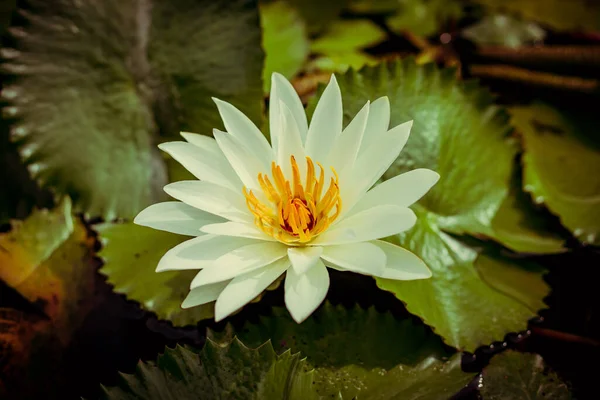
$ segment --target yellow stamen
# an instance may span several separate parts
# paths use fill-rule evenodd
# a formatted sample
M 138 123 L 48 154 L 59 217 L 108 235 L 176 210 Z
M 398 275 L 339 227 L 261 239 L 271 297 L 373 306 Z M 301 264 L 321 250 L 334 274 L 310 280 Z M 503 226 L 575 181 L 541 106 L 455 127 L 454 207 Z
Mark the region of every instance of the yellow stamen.
M 265 233 L 284 243 L 294 245 L 302 245 L 309 242 L 321 233 L 325 231 L 340 214 L 342 206 L 339 188 L 339 178 L 336 172 L 332 167 L 333 174 L 328 187 L 323 196 L 321 194 L 325 188 L 325 175 L 323 166 L 317 162 L 320 170 L 319 177 L 316 177 L 314 164 L 310 157 L 306 157 L 307 166 L 306 179 L 304 185 L 301 178 L 299 167 L 293 155 L 290 159 L 292 174 L 291 181 L 286 179 L 280 166 L 272 161 L 271 168 L 272 182 L 266 174 L 258 173 L 258 182 L 265 196 L 271 204 L 263 204 L 250 189 L 249 192 L 244 186 L 243 191 L 248 208 L 255 217 L 255 224 Z

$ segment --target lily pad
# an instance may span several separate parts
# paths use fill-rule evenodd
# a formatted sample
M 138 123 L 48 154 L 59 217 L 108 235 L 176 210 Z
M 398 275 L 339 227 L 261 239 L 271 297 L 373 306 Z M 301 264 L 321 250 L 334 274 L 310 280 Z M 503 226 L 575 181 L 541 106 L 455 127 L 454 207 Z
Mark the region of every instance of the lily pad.
M 143 208 L 165 197 L 161 189 L 167 182 L 166 169 L 155 145 L 160 141 L 159 135 L 171 135 L 183 129 L 208 134 L 221 123 L 217 110 L 210 98 L 214 96 L 234 103 L 257 122 L 261 117 L 263 51 L 260 47 L 260 29 L 256 4 L 246 0 L 190 0 L 130 2 L 82 0 L 66 0 L 51 5 L 42 0 L 33 0 L 24 14 L 28 21 L 26 27 L 13 27 L 10 31 L 15 39 L 15 47 L 3 49 L 4 71 L 12 75 L 10 84 L 3 88 L 3 95 L 8 104 L 4 110 L 7 116 L 15 119 L 11 133 L 33 177 L 59 194 L 71 194 L 75 210 L 110 220 L 119 217 L 132 217 Z
M 214 317 L 214 302 L 204 305 L 187 309 L 182 309 L 181 304 L 189 292 L 190 283 L 198 271 L 190 270 L 155 273 L 155 269 L 161 257 L 171 248 L 190 238 L 185 236 L 174 234 L 136 225 L 132 223 L 114 224 L 107 223 L 96 227 L 102 238 L 103 247 L 99 254 L 105 263 L 99 272 L 107 276 L 107 282 L 114 286 L 115 292 L 125 294 L 128 299 L 137 301 L 146 309 L 156 313 L 159 318 L 169 320 L 175 325 L 196 325 L 199 321 Z
M 295 76 L 303 66 L 310 52 L 310 46 L 304 22 L 296 10 L 282 1 L 260 4 L 260 11 L 263 36 L 262 41 L 265 52 L 265 62 L 263 74 L 263 81 L 266 93 L 270 90 L 272 72 L 277 72 L 289 79 Z
M 600 3 L 594 0 L 546 0 L 542 2 L 535 0 L 475 0 L 475 2 L 483 5 L 495 10 L 509 12 L 519 15 L 526 19 L 539 22 L 552 28 L 565 31 L 580 30 L 596 31 L 600 28 Z
M 524 45 L 542 41 L 545 37 L 546 33 L 540 26 L 533 22 L 521 20 L 504 14 L 493 14 L 485 17 L 475 24 L 470 26 L 463 30 L 462 35 L 479 45 L 497 45 L 512 48 L 517 48 Z
M 368 47 L 376 44 L 385 39 L 386 33 L 379 27 L 369 20 L 363 19 L 357 19 L 355 20 L 342 20 L 334 21 L 330 24 L 325 32 L 312 42 L 311 46 L 311 50 L 316 53 L 323 54 L 329 54 L 342 53 Z
M 400 33 L 407 31 L 420 36 L 429 36 L 438 32 L 442 26 L 450 20 L 459 18 L 462 14 L 462 7 L 461 3 L 455 0 L 400 0 L 398 10 L 396 14 L 386 19 L 386 23 L 391 30 Z
M 295 7 L 306 22 L 309 32 L 312 34 L 319 32 L 328 26 L 331 21 L 336 19 L 349 2 L 349 0 L 330 0 L 326 1 L 318 0 L 284 0 L 288 3 Z
M 566 384 L 553 372 L 546 366 L 541 356 L 535 354 L 507 351 L 492 358 L 490 365 L 483 370 L 481 384 L 481 394 L 485 400 L 510 400 L 518 398 L 525 398 L 535 400 L 567 400 L 573 398 Z
M 600 169 L 600 143 L 594 137 L 597 132 L 597 120 L 591 116 L 565 110 L 559 110 L 547 104 L 537 103 L 527 107 L 517 107 L 511 109 L 514 125 L 522 135 L 524 144 L 523 166 L 524 170 L 523 186 L 525 191 L 530 193 L 536 203 L 545 205 L 552 213 L 557 214 L 563 225 L 571 231 L 582 243 L 600 245 L 600 177 L 597 173 Z
M 123 374 L 118 386 L 106 388 L 100 398 L 110 400 L 145 399 L 149 400 L 172 399 L 184 400 L 209 399 L 272 399 L 309 400 L 318 398 L 312 384 L 312 372 L 305 372 L 305 360 L 301 359 L 299 354 L 287 352 L 277 357 L 269 341 L 256 349 L 249 348 L 235 338 L 230 344 L 218 344 L 208 339 L 202 351 L 197 353 L 179 346 L 173 349 L 166 348 L 164 354 L 159 357 L 156 363 L 139 363 L 134 374 L 130 375 Z

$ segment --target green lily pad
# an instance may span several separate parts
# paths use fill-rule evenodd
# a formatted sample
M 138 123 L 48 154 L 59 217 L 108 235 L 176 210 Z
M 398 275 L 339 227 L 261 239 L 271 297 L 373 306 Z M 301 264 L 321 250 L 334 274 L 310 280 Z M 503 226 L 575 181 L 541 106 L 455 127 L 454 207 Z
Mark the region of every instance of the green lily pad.
M 462 14 L 462 7 L 461 3 L 455 0 L 400 0 L 398 10 L 396 14 L 386 19 L 386 23 L 391 30 L 400 33 L 407 31 L 420 36 L 429 36 L 438 32 L 442 26 L 450 20 L 459 18 Z
M 513 351 L 507 351 L 492 358 L 490 365 L 483 369 L 480 392 L 485 400 L 510 400 L 519 398 L 536 400 L 565 400 L 573 398 L 566 384 L 553 372 L 548 369 L 541 356 L 534 354 L 526 354 Z
M 261 22 L 263 35 L 262 41 L 265 52 L 265 62 L 263 76 L 263 81 L 266 93 L 270 90 L 272 72 L 277 72 L 289 79 L 295 76 L 302 68 L 310 52 L 310 44 L 307 34 L 305 24 L 295 9 L 284 2 L 275 2 L 271 3 L 260 3 Z
M 600 3 L 594 0 L 546 0 L 542 2 L 535 0 L 474 0 L 478 3 L 488 7 L 494 10 L 510 12 L 521 16 L 526 19 L 539 22 L 552 28 L 565 31 L 580 30 L 597 31 L 600 27 Z
M 384 31 L 370 20 L 363 19 L 343 20 L 334 21 L 328 26 L 326 31 L 311 43 L 311 50 L 316 53 L 323 54 L 329 54 L 342 53 L 368 47 L 376 44 L 385 39 L 386 35 Z
M 229 344 L 218 344 L 208 339 L 202 351 L 197 353 L 179 346 L 173 349 L 166 348 L 164 354 L 159 357 L 156 363 L 139 363 L 134 374 L 130 375 L 123 374 L 118 386 L 106 388 L 100 398 L 110 400 L 145 399 L 149 400 L 174 399 L 182 400 L 211 399 L 290 399 L 305 400 L 318 399 L 312 384 L 312 372 L 306 372 L 305 360 L 300 359 L 300 355 L 289 352 L 277 356 L 269 342 L 255 349 L 248 348 L 236 338 Z
M 15 38 L 15 47 L 4 49 L 4 71 L 12 75 L 10 84 L 3 88 L 3 95 L 8 104 L 4 110 L 6 116 L 16 119 L 11 132 L 30 171 L 37 180 L 58 193 L 71 194 L 75 210 L 110 220 L 119 217 L 132 217 L 146 206 L 166 197 L 161 189 L 167 182 L 166 168 L 155 146 L 160 140 L 159 135 L 172 135 L 183 129 L 207 134 L 222 125 L 211 95 L 234 103 L 255 121 L 261 120 L 263 52 L 260 47 L 260 29 L 257 9 L 250 0 L 187 0 L 122 3 L 117 1 L 69 0 L 50 5 L 42 0 L 28 2 L 28 26 L 10 30 Z
M 554 214 L 558 215 L 563 225 L 571 231 L 577 239 L 584 243 L 600 245 L 600 177 L 597 173 L 600 169 L 600 143 L 592 137 L 597 134 L 597 120 L 591 116 L 557 109 L 545 104 L 537 103 L 528 107 L 517 107 L 511 109 L 514 125 L 522 135 L 524 144 L 523 166 L 524 170 L 523 186 L 525 191 L 530 192 L 535 202 L 546 206 Z
M 541 41 L 545 38 L 546 33 L 540 26 L 533 22 L 521 20 L 504 14 L 493 14 L 485 17 L 475 24 L 470 26 L 463 30 L 462 35 L 479 45 L 498 45 L 512 48 L 516 48 Z
M 146 309 L 156 313 L 159 318 L 169 320 L 176 326 L 196 325 L 199 321 L 214 317 L 214 302 L 189 309 L 182 309 L 181 304 L 189 292 L 189 284 L 198 271 L 192 270 L 179 271 L 155 272 L 156 267 L 161 257 L 171 248 L 191 238 L 171 233 L 159 231 L 131 223 L 115 224 L 107 223 L 96 227 L 102 238 L 103 247 L 99 254 L 105 263 L 100 272 L 107 276 L 107 282 L 114 286 L 115 292 L 125 294 L 128 299 L 137 301 Z

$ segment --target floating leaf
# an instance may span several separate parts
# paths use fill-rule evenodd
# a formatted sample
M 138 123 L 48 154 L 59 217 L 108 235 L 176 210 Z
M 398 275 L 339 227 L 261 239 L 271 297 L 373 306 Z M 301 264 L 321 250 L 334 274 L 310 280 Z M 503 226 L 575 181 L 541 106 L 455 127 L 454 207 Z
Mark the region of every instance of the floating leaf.
M 550 211 L 559 216 L 562 223 L 568 229 L 582 242 L 596 245 L 600 244 L 600 177 L 597 173 L 600 169 L 600 145 L 593 137 L 597 132 L 597 121 L 591 116 L 557 109 L 545 104 L 537 103 L 528 107 L 516 107 L 511 110 L 514 124 L 523 137 L 525 152 L 523 157 L 524 171 L 523 183 L 525 191 L 530 192 L 536 203 L 546 205 Z
M 400 33 L 407 31 L 420 36 L 429 36 L 438 32 L 440 28 L 451 19 L 458 19 L 462 13 L 462 5 L 455 0 L 401 0 L 399 9 L 397 14 L 386 19 L 387 26 L 394 31 Z
M 15 76 L 2 93 L 9 104 L 4 113 L 17 120 L 12 129 L 12 135 L 33 176 L 55 191 L 72 195 L 76 209 L 111 220 L 116 217 L 132 217 L 144 207 L 164 197 L 162 186 L 167 182 L 165 166 L 155 147 L 159 132 L 168 136 L 183 129 L 208 134 L 221 123 L 210 97 L 215 96 L 234 103 L 255 121 L 260 121 L 262 92 L 262 53 L 257 9 L 254 2 L 246 0 L 192 0 L 127 2 L 83 0 L 67 0 L 51 4 L 42 0 L 32 0 L 25 16 L 29 20 L 26 27 L 11 29 L 16 41 L 14 49 L 4 49 L 4 70 Z
M 506 333 L 526 329 L 527 321 L 538 312 L 530 304 L 540 304 L 548 289 L 542 278 L 542 270 L 535 273 L 519 267 L 513 260 L 501 259 L 495 267 L 510 274 L 521 275 L 538 289 L 521 294 L 529 301 L 524 301 L 520 294 L 499 292 L 494 285 L 485 281 L 477 269 L 479 252 L 444 232 L 490 236 L 493 219 L 508 195 L 516 151 L 515 141 L 506 135 L 510 131 L 507 114 L 494 105 L 490 94 L 472 82 L 458 83 L 452 70 L 440 70 L 432 65 L 417 66 L 411 59 L 364 69 L 360 73 L 350 71 L 338 79 L 344 99 L 346 123 L 367 100 L 387 95 L 392 106 L 390 127 L 414 119 L 411 136 L 401 155 L 384 175 L 385 180 L 416 167 L 430 168 L 440 173 L 441 179 L 418 204 L 419 223 L 411 231 L 390 240 L 395 241 L 419 255 L 433 271 L 433 277 L 427 280 L 406 282 L 378 279 L 378 286 L 392 292 L 407 304 L 408 309 L 422 318 L 452 346 L 471 351 L 480 345 L 503 338 Z
M 572 30 L 584 30 L 595 31 L 600 29 L 600 4 L 595 0 L 546 0 L 542 2 L 535 0 L 474 0 L 476 2 L 489 7 L 495 10 L 504 11 L 520 15 L 525 19 L 539 22 L 549 26 L 555 29 L 567 31 Z
M 340 20 L 332 22 L 324 33 L 312 42 L 311 49 L 314 53 L 327 54 L 342 53 L 368 47 L 376 44 L 383 40 L 386 36 L 385 32 L 370 20 L 356 19 L 358 20 Z
M 499 45 L 512 48 L 516 48 L 526 44 L 535 43 L 544 40 L 546 33 L 540 26 L 532 22 L 520 20 L 510 16 L 501 14 L 486 16 L 475 24 L 470 26 L 463 30 L 462 35 L 480 45 Z
M 344 7 L 348 4 L 349 0 L 330 0 L 326 1 L 318 0 L 285 0 L 297 9 L 306 22 L 310 33 L 315 33 L 320 31 L 327 26 L 331 21 L 336 19 L 342 11 Z
M 310 52 L 310 47 L 304 22 L 295 10 L 284 2 L 260 3 L 261 22 L 263 33 L 263 47 L 266 53 L 263 80 L 266 93 L 270 90 L 272 72 L 279 72 L 287 78 L 292 78 L 300 71 Z
M 300 355 L 287 352 L 277 357 L 269 341 L 256 349 L 249 348 L 235 338 L 230 344 L 221 345 L 207 339 L 205 346 L 199 354 L 178 346 L 174 349 L 167 348 L 164 354 L 160 355 L 156 363 L 139 363 L 133 375 L 123 375 L 118 386 L 105 389 L 101 399 L 125 400 L 130 399 L 164 400 L 176 398 L 182 400 L 210 399 L 272 399 L 309 400 L 318 398 L 312 386 L 312 373 L 304 371 L 305 360 L 300 359 Z
M 534 354 L 526 354 L 513 351 L 506 351 L 501 354 L 494 356 L 491 361 L 490 365 L 483 369 L 481 394 L 485 400 L 510 400 L 518 398 L 525 398 L 535 400 L 565 400 L 573 398 L 568 389 L 567 385 L 553 372 L 548 370 L 541 356 Z
M 214 316 L 214 302 L 204 305 L 187 309 L 182 309 L 181 304 L 189 292 L 189 284 L 198 271 L 193 270 L 171 271 L 156 273 L 155 270 L 161 257 L 171 248 L 190 238 L 185 236 L 159 231 L 129 223 L 121 224 L 104 224 L 96 227 L 103 240 L 103 247 L 99 254 L 105 263 L 100 272 L 107 276 L 109 283 L 113 285 L 116 292 L 126 295 L 128 299 L 137 301 L 146 309 L 156 313 L 159 318 L 169 320 L 175 325 L 195 325 L 200 321 Z

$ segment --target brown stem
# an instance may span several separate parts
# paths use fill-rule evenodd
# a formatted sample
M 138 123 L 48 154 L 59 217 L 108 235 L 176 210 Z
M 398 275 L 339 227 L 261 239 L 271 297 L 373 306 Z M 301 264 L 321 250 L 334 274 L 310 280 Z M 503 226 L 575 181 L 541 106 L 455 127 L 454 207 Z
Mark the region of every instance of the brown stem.
M 545 328 L 537 327 L 532 327 L 531 330 L 533 334 L 546 337 L 557 340 L 567 342 L 582 344 L 598 347 L 600 347 L 600 342 L 596 340 L 569 333 L 554 330 Z
M 504 47 L 491 46 L 480 48 L 477 53 L 478 56 L 507 63 L 545 66 L 552 65 L 575 65 L 589 67 L 600 67 L 600 46 L 541 46 L 523 47 L 515 49 Z

